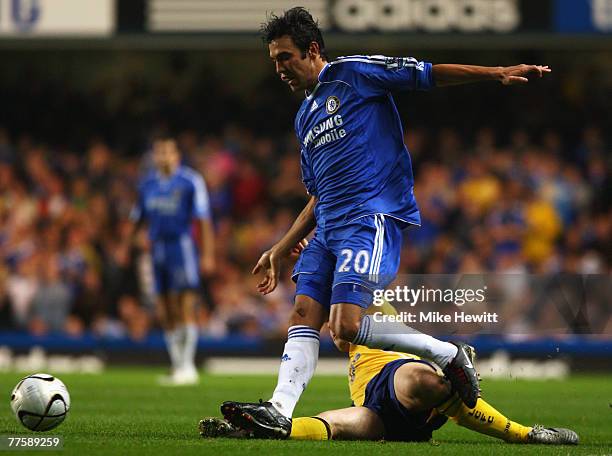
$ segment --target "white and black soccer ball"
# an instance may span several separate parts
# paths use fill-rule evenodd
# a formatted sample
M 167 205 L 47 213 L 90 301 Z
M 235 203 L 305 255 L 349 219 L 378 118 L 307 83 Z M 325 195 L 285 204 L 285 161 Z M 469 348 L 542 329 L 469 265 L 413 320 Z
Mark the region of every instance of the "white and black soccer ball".
M 43 373 L 38 373 L 27 376 L 20 381 L 13 390 L 11 396 L 11 407 L 18 421 L 27 428 L 34 431 L 46 431 L 54 428 L 63 422 L 70 408 L 70 397 L 67 389 L 63 382 L 56 377 Z

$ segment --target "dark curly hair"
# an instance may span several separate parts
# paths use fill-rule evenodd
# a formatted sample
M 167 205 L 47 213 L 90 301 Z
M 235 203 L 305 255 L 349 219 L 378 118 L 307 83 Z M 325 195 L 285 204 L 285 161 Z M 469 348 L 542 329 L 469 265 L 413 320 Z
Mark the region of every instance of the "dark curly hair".
M 301 52 L 302 58 L 306 58 L 305 57 L 310 45 L 313 41 L 318 43 L 321 57 L 324 61 L 328 61 L 328 58 L 322 34 L 318 26 L 318 23 L 306 9 L 302 7 L 295 7 L 285 11 L 281 17 L 271 14 L 269 16 L 267 22 L 262 24 L 261 29 L 262 38 L 267 44 L 276 39 L 286 35 L 290 36 L 296 46 Z

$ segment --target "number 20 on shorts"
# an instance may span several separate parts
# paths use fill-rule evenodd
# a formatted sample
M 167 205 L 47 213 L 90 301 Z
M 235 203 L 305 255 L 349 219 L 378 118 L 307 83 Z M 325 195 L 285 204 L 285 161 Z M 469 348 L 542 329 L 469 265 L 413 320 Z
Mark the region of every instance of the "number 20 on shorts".
M 359 250 L 355 255 L 353 249 L 342 249 L 340 254 L 342 259 L 341 263 L 338 269 L 338 272 L 350 272 L 352 267 L 355 272 L 362 274 L 366 272 L 368 268 L 370 260 L 369 252 L 366 250 Z

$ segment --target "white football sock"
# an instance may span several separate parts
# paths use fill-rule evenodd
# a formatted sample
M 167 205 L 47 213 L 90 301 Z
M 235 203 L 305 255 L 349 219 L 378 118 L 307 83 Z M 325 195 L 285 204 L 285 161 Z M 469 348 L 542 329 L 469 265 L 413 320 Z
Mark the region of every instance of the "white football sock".
M 317 364 L 319 352 L 319 331 L 306 326 L 299 325 L 290 327 L 288 331 L 288 339 L 285 345 L 279 371 L 277 386 L 270 401 L 286 417 L 290 418 L 300 397 L 313 375 Z
M 198 339 L 198 328 L 194 323 L 184 325 L 182 329 L 183 333 L 183 341 L 181 363 L 183 368 L 190 370 L 195 370 L 195 357 L 197 349 Z
M 180 329 L 175 329 L 171 330 L 166 330 L 164 333 L 164 338 L 165 340 L 173 371 L 180 369 L 182 360 L 182 335 Z
M 368 346 L 366 347 L 392 351 L 398 351 L 416 355 L 433 361 L 443 369 L 456 355 L 458 350 L 456 346 L 450 343 L 438 340 L 433 337 L 418 331 L 400 322 L 376 322 L 371 316 L 367 315 L 362 319 L 359 331 L 352 344 Z

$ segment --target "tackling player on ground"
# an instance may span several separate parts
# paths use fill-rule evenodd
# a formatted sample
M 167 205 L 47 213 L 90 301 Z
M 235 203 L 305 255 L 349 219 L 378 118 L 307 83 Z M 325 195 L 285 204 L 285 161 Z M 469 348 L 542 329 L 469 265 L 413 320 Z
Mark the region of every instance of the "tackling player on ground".
M 200 274 L 209 275 L 215 268 L 214 251 L 214 233 L 210 215 L 208 195 L 203 177 L 194 170 L 181 164 L 180 154 L 176 141 L 170 137 L 158 137 L 153 144 L 153 158 L 156 170 L 144 178 L 139 187 L 137 202 L 129 216 L 135 224 L 147 221 L 153 266 L 155 291 L 157 295 L 157 305 L 171 362 L 171 375 L 162 381 L 169 385 L 181 385 L 198 383 L 198 374 L 194 363 L 197 346 L 198 334 L 195 317 L 196 291 L 200 285 Z M 201 228 L 201 247 L 197 248 L 192 231 L 194 218 L 198 220 Z
M 574 431 L 562 428 L 548 428 L 541 426 L 525 426 L 509 419 L 480 397 L 474 408 L 469 408 L 461 402 L 435 365 L 409 354 L 372 349 L 362 346 L 350 345 L 348 377 L 352 407 L 322 412 L 316 416 L 293 418 L 290 440 L 380 440 L 417 442 L 431 440 L 432 432 L 443 426 L 449 417 L 458 424 L 471 430 L 512 443 L 539 444 L 577 444 L 579 439 Z M 269 437 L 269 433 L 246 425 L 247 431 L 238 426 L 218 418 L 206 418 L 199 422 L 200 435 L 207 437 L 263 438 Z M 395 309 L 386 303 L 381 310 L 388 314 L 395 314 Z
M 278 75 L 295 92 L 305 90 L 306 97 L 296 116 L 295 129 L 300 143 L 303 180 L 311 199 L 284 237 L 261 257 L 253 272 L 266 275 L 258 288 L 263 295 L 272 292 L 277 285 L 281 264 L 290 254 L 292 249 L 316 227 L 316 234 L 294 267 L 293 278 L 296 282 L 296 297 L 279 372 L 278 383 L 270 401 L 261 404 L 226 402 L 221 409 L 230 421 L 246 416 L 252 428 L 264 430 L 272 437 L 283 438 L 290 433 L 293 409 L 314 373 L 318 357 L 320 327 L 327 321 L 335 338 L 346 343 L 409 353 L 434 361 L 443 371 L 460 398 L 470 407 L 475 406 L 479 393 L 477 376 L 464 347 L 438 340 L 399 323 L 379 323 L 363 313 L 371 305 L 373 290 L 383 288 L 395 278 L 399 265 L 403 228 L 420 224 L 420 215 L 413 193 L 413 179 L 410 157 L 403 141 L 402 124 L 390 92 L 397 90 L 428 90 L 440 86 L 496 80 L 506 85 L 526 83 L 528 76 L 541 76 L 550 71 L 547 67 L 528 65 L 509 67 L 484 67 L 452 64 L 434 65 L 408 57 L 402 58 L 357 55 L 329 61 L 321 33 L 315 21 L 305 9 L 297 7 L 285 12 L 281 17 L 272 16 L 262 30 Z

